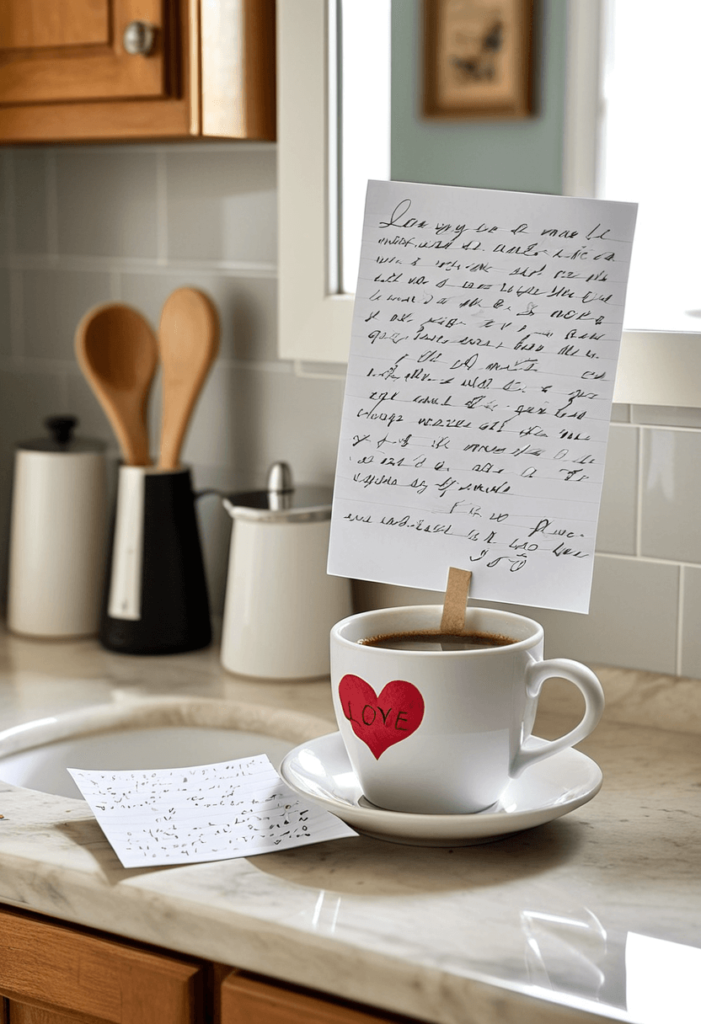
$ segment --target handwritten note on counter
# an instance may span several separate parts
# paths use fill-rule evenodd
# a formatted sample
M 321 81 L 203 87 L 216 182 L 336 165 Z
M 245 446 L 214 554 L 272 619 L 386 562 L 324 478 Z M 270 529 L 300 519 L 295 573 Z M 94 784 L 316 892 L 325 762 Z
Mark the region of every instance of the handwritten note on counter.
M 450 566 L 472 570 L 472 597 L 583 612 L 588 610 L 595 540 L 636 210 L 635 204 L 409 183 L 371 181 L 368 186 L 362 247 L 336 475 L 328 566 L 330 574 L 443 591 Z
M 68 769 L 124 867 L 129 868 L 220 860 L 262 853 L 356 835 L 351 829 L 333 815 L 299 798 L 281 779 L 265 754 L 212 765 L 168 769 L 113 771 Z

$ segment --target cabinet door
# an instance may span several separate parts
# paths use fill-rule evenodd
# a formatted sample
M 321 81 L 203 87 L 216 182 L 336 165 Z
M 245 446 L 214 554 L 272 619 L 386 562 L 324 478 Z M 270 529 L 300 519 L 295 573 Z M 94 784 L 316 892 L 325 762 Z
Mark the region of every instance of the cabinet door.
M 297 991 L 284 986 L 249 977 L 234 971 L 221 984 L 221 1024 L 386 1024 L 390 1021 L 407 1021 L 404 1017 L 390 1016 L 352 1008 L 323 997 Z
M 276 80 L 275 75 L 275 0 L 0 0 L 0 143 L 199 138 L 275 139 Z M 147 55 L 129 55 L 123 44 L 124 29 L 135 20 L 147 23 L 155 30 L 153 47 Z
M 170 1024 L 195 1024 L 200 1020 L 203 1000 L 203 970 L 197 963 L 139 948 L 123 942 L 93 935 L 65 925 L 3 909 L 0 913 L 0 995 L 7 999 L 7 1024 L 66 1024 L 87 1020 L 112 1024 L 152 1024 L 156 1020 Z
M 6 104 L 134 98 L 153 98 L 167 95 L 170 87 L 165 56 L 169 48 L 166 33 L 168 0 L 14 0 L 2 0 L 0 7 L 0 102 Z M 126 27 L 136 20 L 152 26 L 154 34 L 152 48 L 147 55 L 131 55 L 124 48 L 123 37 Z
M 77 1024 L 75 1016 L 61 1013 L 15 1002 L 8 1002 L 8 1015 L 5 1024 Z

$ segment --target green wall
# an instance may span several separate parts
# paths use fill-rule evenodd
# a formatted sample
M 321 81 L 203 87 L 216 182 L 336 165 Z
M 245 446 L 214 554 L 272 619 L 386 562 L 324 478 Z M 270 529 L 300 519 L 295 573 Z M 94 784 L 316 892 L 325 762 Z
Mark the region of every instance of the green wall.
M 525 120 L 488 122 L 463 120 L 449 121 L 426 120 L 421 115 L 421 0 L 392 0 L 392 179 L 531 192 L 560 193 L 562 185 L 562 144 L 564 109 L 566 22 L 567 8 L 566 0 L 540 0 L 537 4 L 535 67 L 536 114 Z

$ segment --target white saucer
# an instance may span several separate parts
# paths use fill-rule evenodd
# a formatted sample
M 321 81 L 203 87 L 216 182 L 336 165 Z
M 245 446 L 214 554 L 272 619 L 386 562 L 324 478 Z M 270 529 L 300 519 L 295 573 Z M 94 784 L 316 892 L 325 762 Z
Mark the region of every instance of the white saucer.
M 602 772 L 596 763 L 577 750 L 567 749 L 529 767 L 520 778 L 511 781 L 499 802 L 480 813 L 448 815 L 412 814 L 381 809 L 369 803 L 364 797 L 347 755 L 339 732 L 308 741 L 289 752 L 280 765 L 280 775 L 292 789 L 339 817 L 357 832 L 387 841 L 419 846 L 461 846 L 481 843 L 539 825 L 571 812 L 594 797 L 602 786 Z

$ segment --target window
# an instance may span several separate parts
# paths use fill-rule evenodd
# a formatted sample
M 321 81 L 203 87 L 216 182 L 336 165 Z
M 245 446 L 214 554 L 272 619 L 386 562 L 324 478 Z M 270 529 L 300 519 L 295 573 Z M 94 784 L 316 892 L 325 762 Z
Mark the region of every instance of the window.
M 331 184 L 338 176 L 328 173 L 329 155 L 336 152 L 329 142 L 339 105 L 329 91 L 329 52 L 337 54 L 335 43 L 329 48 L 329 27 L 335 28 L 337 0 L 278 0 L 279 357 L 325 363 L 346 361 L 353 308 L 351 257 L 342 257 L 339 236 L 330 239 L 329 227 L 338 220 L 339 198 Z M 687 278 L 690 290 L 680 298 L 674 320 L 659 328 L 645 286 L 630 285 L 642 300 L 631 301 L 627 323 L 639 327 L 641 318 L 647 321 L 646 330 L 624 330 L 614 401 L 625 403 L 700 407 L 701 403 L 701 319 L 691 315 L 701 308 L 699 261 L 693 252 L 676 262 L 671 284 L 658 285 L 658 306 L 666 316 L 672 308 L 671 290 Z M 606 0 L 567 0 L 570 29 L 568 38 L 563 191 L 569 195 L 595 196 L 597 169 L 600 181 L 604 180 L 598 161 L 605 147 L 598 145 L 602 106 L 600 66 L 609 75 L 611 62 L 602 58 L 601 27 L 611 24 Z M 673 0 L 653 6 L 651 0 L 615 0 L 620 14 L 625 7 L 634 19 L 651 22 L 655 45 L 644 57 L 643 73 L 672 97 L 662 107 L 662 127 L 671 119 L 670 105 L 683 111 L 671 138 L 693 148 L 700 86 L 692 81 L 689 92 L 681 92 L 676 65 L 681 62 L 679 37 L 684 36 L 684 49 L 698 37 L 690 19 L 698 24 L 700 0 Z M 644 131 L 638 129 L 631 164 L 656 158 L 660 181 L 657 197 L 671 206 L 683 178 L 689 182 L 696 166 L 692 157 L 679 158 L 651 142 L 643 108 Z M 690 220 L 699 213 L 694 189 L 680 204 L 687 234 Z M 663 244 L 654 249 L 660 272 L 671 254 Z M 609 198 L 647 201 L 639 194 L 633 196 L 625 179 L 625 192 Z M 608 96 L 609 127 L 613 124 L 613 100 Z M 365 73 L 379 71 L 377 64 L 366 63 Z M 669 72 L 661 71 L 663 56 L 668 57 Z M 665 17 L 670 25 L 663 36 L 661 26 Z M 605 85 L 609 93 L 614 81 L 609 76 Z M 383 177 L 374 170 L 364 177 Z M 686 69 L 694 66 L 685 56 Z
M 366 186 L 368 179 L 388 180 L 390 176 L 390 126 L 391 10 L 389 0 L 338 0 L 339 80 L 339 122 L 336 138 L 338 150 L 339 212 L 339 258 L 338 291 L 354 294 L 358 275 Z
M 701 406 L 701 278 L 693 243 L 699 228 L 699 202 L 692 181 L 699 145 L 694 138 L 701 92 L 698 81 L 683 87 L 677 64 L 685 63 L 684 76 L 693 72 L 693 59 L 686 56 L 697 37 L 693 27 L 699 23 L 698 0 L 670 0 L 664 5 L 647 0 L 568 0 L 567 97 L 564 128 L 563 193 L 637 202 L 640 207 L 614 400 L 619 403 L 695 407 Z M 672 223 L 681 213 L 682 230 Z M 626 65 L 626 60 L 638 66 L 634 73 Z M 633 84 L 632 74 L 645 84 Z
M 629 330 L 677 331 L 701 332 L 701 190 L 698 185 L 701 150 L 698 123 L 701 112 L 701 78 L 698 67 L 698 43 L 701 36 L 701 2 L 693 0 L 604 0 L 602 25 L 601 106 L 596 192 L 600 198 L 639 202 L 624 325 Z

